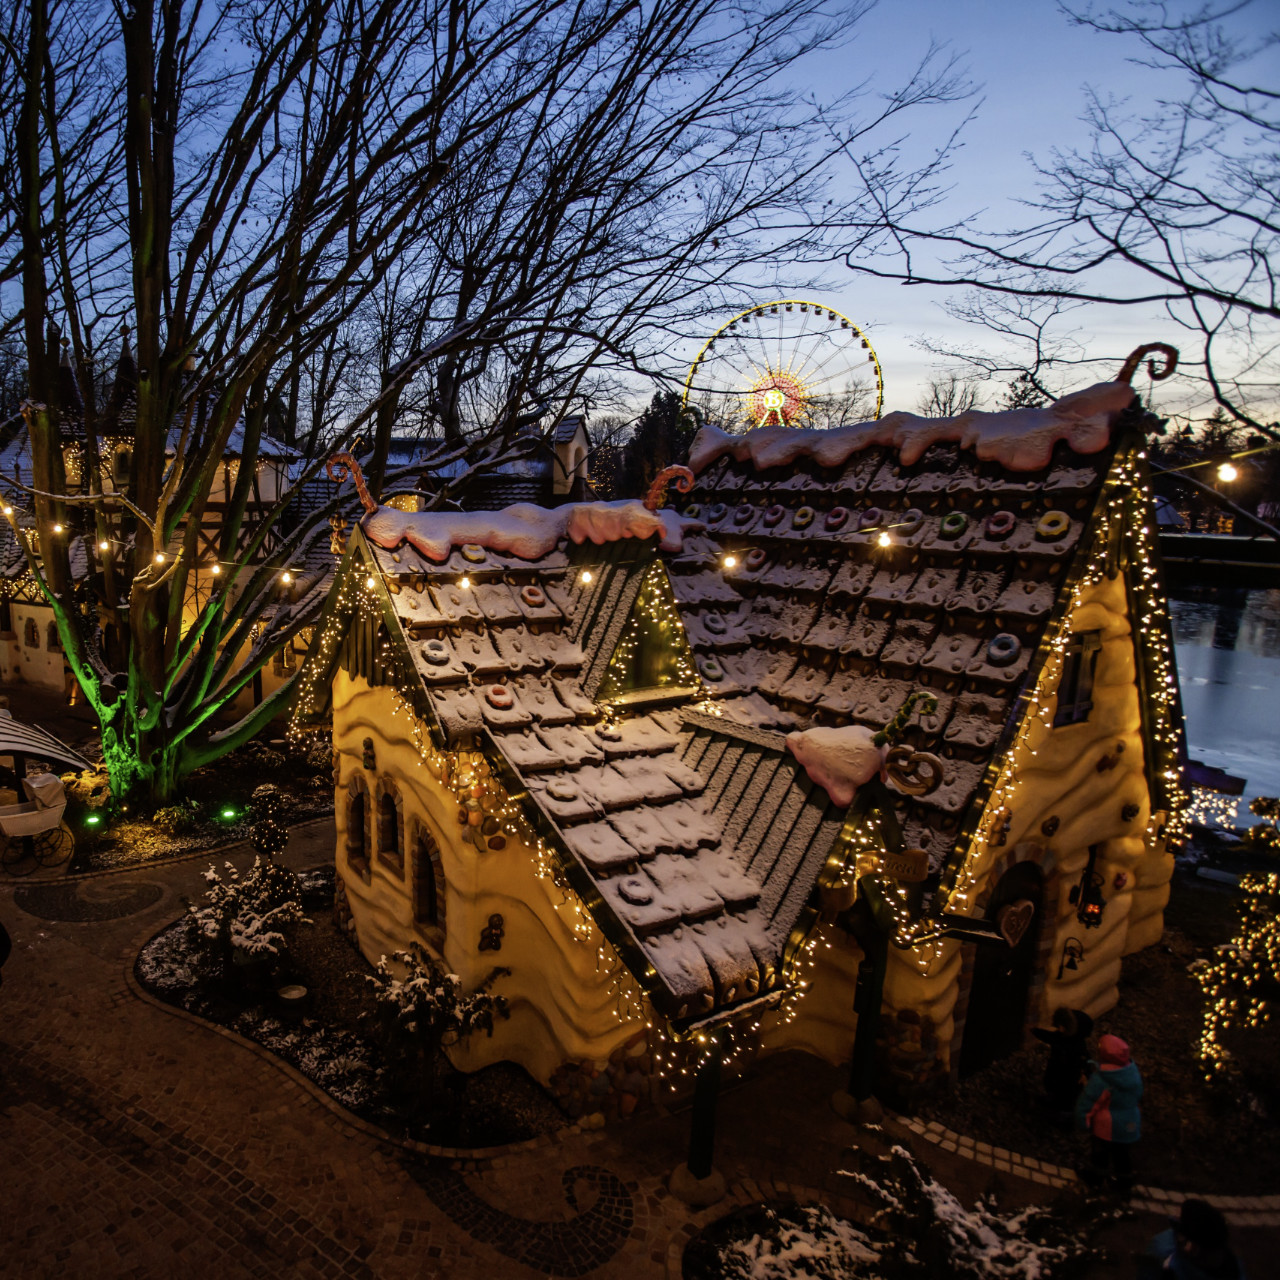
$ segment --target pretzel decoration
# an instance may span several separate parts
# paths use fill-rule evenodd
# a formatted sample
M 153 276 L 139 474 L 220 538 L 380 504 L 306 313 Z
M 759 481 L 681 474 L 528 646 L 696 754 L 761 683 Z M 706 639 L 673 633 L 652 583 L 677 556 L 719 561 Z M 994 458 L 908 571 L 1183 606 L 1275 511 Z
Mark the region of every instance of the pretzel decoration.
M 898 790 L 907 795 L 920 796 L 929 794 L 937 789 L 943 781 L 944 769 L 942 761 L 932 753 L 915 751 L 907 746 L 896 746 L 889 751 L 885 764 L 885 772 Z
M 693 473 L 687 466 L 673 465 L 662 469 L 655 477 L 644 500 L 645 509 L 655 513 L 665 502 L 667 486 L 671 482 L 680 493 L 688 493 L 693 486 L 695 478 Z
M 1156 351 L 1163 354 L 1166 360 L 1163 366 L 1158 366 L 1155 360 L 1147 360 L 1149 376 L 1154 380 L 1162 380 L 1168 378 L 1175 370 L 1179 357 L 1179 351 L 1168 343 L 1158 342 L 1140 345 L 1126 359 L 1115 379 L 1116 382 L 1130 384 L 1144 357 Z
M 326 461 L 326 470 L 330 479 L 339 484 L 349 476 L 353 479 L 356 490 L 366 512 L 372 513 L 378 510 L 378 504 L 370 495 L 358 461 L 351 453 L 343 451 L 334 454 Z

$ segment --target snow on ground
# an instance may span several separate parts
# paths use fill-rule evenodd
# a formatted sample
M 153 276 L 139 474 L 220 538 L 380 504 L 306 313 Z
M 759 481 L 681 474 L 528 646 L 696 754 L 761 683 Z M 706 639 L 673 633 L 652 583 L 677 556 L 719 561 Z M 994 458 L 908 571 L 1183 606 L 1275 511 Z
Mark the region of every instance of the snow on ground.
M 829 1280 L 876 1280 L 880 1274 L 875 1265 L 880 1256 L 868 1238 L 847 1222 L 820 1206 L 796 1206 L 783 1212 L 769 1211 L 776 1222 L 776 1231 L 767 1236 L 756 1234 L 745 1240 L 735 1241 L 721 1248 L 720 1257 L 725 1280 L 789 1280 L 800 1275 Z

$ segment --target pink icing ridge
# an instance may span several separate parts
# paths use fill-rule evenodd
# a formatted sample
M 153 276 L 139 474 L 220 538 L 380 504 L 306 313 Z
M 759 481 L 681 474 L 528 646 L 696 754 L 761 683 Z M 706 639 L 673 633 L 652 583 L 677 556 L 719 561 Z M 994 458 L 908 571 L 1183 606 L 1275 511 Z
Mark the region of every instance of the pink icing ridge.
M 842 466 L 853 454 L 874 445 L 897 448 L 902 465 L 912 465 L 933 443 L 954 442 L 974 451 L 980 460 L 997 462 L 1009 471 L 1037 471 L 1049 465 L 1054 446 L 1060 439 L 1081 454 L 1097 453 L 1107 447 L 1115 420 L 1130 404 L 1136 394 L 1127 383 L 1103 382 L 1070 394 L 1043 408 L 1025 408 L 991 413 L 973 410 L 953 418 L 927 418 L 904 412 L 894 412 L 874 421 L 824 430 L 795 429 L 775 424 L 734 436 L 709 423 L 700 430 L 691 450 L 689 464 L 695 474 L 726 453 L 741 461 L 750 459 L 758 469 L 789 465 L 800 458 L 810 458 L 824 467 Z
M 542 559 L 565 537 L 577 544 L 589 541 L 597 545 L 626 538 L 648 538 L 658 534 L 663 550 L 680 551 L 685 530 L 696 524 L 668 510 L 651 512 L 637 499 L 611 502 L 575 503 L 549 509 L 526 503 L 515 504 L 498 511 L 454 512 L 404 512 L 384 506 L 364 517 L 361 525 L 367 537 L 381 548 L 393 549 L 406 541 L 428 559 L 438 562 L 446 560 L 454 547 L 470 543 L 528 560 Z

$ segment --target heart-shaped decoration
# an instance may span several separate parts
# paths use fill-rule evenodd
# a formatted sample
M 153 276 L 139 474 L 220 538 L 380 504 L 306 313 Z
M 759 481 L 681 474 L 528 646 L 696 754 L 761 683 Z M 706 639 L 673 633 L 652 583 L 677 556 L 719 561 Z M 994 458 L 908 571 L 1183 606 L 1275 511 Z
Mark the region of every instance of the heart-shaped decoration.
M 1021 899 L 1003 906 L 997 913 L 997 925 L 1001 934 L 1011 948 L 1016 948 L 1026 933 L 1034 917 L 1036 908 L 1034 902 L 1026 899 Z

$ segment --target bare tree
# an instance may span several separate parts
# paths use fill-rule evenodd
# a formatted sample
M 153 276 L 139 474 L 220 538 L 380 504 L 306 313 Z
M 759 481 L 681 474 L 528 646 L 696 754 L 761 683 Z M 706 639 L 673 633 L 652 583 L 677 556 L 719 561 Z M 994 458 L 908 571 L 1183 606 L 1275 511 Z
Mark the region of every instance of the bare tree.
M 978 381 L 953 370 L 949 370 L 932 377 L 927 384 L 927 389 L 920 399 L 918 407 L 920 415 L 930 417 L 954 417 L 976 408 L 980 398 L 980 387 Z
M 818 1 L 606 0 L 570 7 L 549 0 L 227 0 L 213 11 L 190 0 L 0 0 L 0 187 L 7 259 L 0 260 L 0 337 L 22 335 L 34 483 L 13 498 L 12 524 L 54 614 L 66 658 L 98 718 L 116 795 L 163 801 L 189 773 L 250 737 L 289 704 L 292 681 L 230 726 L 218 720 L 272 653 L 315 618 L 316 600 L 288 601 L 280 573 L 325 523 L 324 508 L 290 531 L 281 521 L 289 501 L 256 502 L 256 463 L 269 427 L 309 450 L 364 437 L 381 485 L 391 430 L 408 417 L 438 440 L 437 463 L 462 462 L 463 477 L 499 462 L 518 428 L 582 397 L 606 371 L 635 373 L 659 358 L 676 323 L 738 288 L 768 261 L 830 256 L 816 194 L 833 149 L 860 144 L 907 108 L 963 93 L 952 66 L 934 50 L 910 83 L 853 124 L 854 95 L 815 107 L 787 82 L 795 58 L 840 40 L 866 6 Z M 107 354 L 123 318 L 136 331 L 137 386 L 126 423 L 102 393 Z M 241 461 L 217 514 L 216 580 L 202 544 L 231 444 Z M 106 483 L 104 446 L 128 429 L 128 478 Z M 59 374 L 58 336 L 65 333 L 79 382 L 70 390 Z M 70 436 L 79 437 L 78 490 L 63 471 Z M 72 533 L 91 555 L 87 574 L 72 575 Z M 119 661 L 104 652 L 104 628 L 121 638 Z M 318 455 L 298 480 L 318 474 Z
M 940 226 L 902 213 L 893 198 L 880 194 L 878 255 L 868 252 L 867 223 L 855 223 L 859 247 L 846 261 L 857 272 L 919 284 L 963 285 L 1003 299 L 1099 304 L 1139 311 L 1163 310 L 1185 333 L 1180 371 L 1194 379 L 1191 391 L 1259 431 L 1280 387 L 1280 307 L 1273 265 L 1280 223 L 1280 93 L 1262 80 L 1278 37 L 1233 35 L 1233 24 L 1250 4 L 1230 1 L 1190 9 L 1162 1 L 1135 2 L 1116 10 L 1065 10 L 1078 24 L 1131 42 L 1136 65 L 1161 73 L 1174 89 L 1145 114 L 1133 114 L 1126 101 L 1091 93 L 1086 107 L 1092 142 L 1085 150 L 1055 151 L 1036 168 L 1040 189 L 1028 200 L 1035 219 L 1008 233 L 982 235 L 968 218 Z M 879 184 L 875 173 L 858 168 L 870 192 Z

